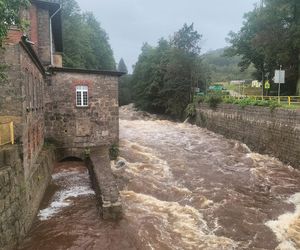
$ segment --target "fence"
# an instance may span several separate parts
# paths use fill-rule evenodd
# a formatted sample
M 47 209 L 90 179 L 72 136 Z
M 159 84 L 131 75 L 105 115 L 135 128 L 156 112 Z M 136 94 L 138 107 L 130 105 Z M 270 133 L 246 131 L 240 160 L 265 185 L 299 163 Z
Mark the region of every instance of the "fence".
M 0 123 L 0 146 L 7 144 L 14 144 L 14 126 L 13 122 L 8 122 L 6 123 Z
M 295 105 L 299 105 L 300 107 L 300 96 L 279 96 L 281 97 L 275 96 L 243 96 L 239 97 L 234 97 L 238 99 L 248 98 L 252 98 L 256 100 L 271 100 L 278 101 L 278 103 L 288 104 L 288 106 Z

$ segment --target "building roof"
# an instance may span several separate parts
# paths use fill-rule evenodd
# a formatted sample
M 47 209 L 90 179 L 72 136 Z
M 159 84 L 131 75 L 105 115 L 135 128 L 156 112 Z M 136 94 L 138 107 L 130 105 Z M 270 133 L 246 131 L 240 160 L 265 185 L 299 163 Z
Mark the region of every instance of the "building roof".
M 102 75 L 115 76 L 119 77 L 126 74 L 125 72 L 114 71 L 106 70 L 97 70 L 81 69 L 71 68 L 61 67 L 63 68 L 57 67 L 51 67 L 50 66 L 49 71 L 56 72 L 77 73 L 86 74 L 95 74 Z
M 52 19 L 52 22 L 53 38 L 55 46 L 56 51 L 59 52 L 63 52 L 62 30 L 62 25 L 61 14 L 59 11 Z M 38 0 L 31 0 L 32 4 L 33 4 L 40 8 L 49 10 L 49 13 L 51 17 L 56 11 L 58 11 L 61 7 L 62 6 L 58 3 L 51 2 Z
M 42 64 L 38 56 L 30 43 L 29 44 L 26 36 L 22 36 L 20 43 L 20 44 L 23 48 L 28 54 L 30 58 L 31 58 L 33 62 L 41 73 L 44 75 L 46 74 L 45 69 Z

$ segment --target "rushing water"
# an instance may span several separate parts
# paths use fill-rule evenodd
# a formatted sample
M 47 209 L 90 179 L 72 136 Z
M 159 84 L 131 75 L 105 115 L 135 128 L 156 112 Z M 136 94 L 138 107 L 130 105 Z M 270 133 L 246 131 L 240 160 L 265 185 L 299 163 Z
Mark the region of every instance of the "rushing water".
M 82 163 L 77 162 L 59 163 L 53 176 L 53 183 L 30 233 L 19 249 L 118 249 L 122 250 L 133 249 L 216 249 L 276 249 L 287 250 L 300 249 L 300 172 L 272 157 L 251 152 L 247 146 L 234 140 L 230 140 L 201 128 L 191 125 L 162 120 L 141 112 L 134 112 L 131 107 L 125 107 L 120 110 L 120 157 L 118 162 L 112 163 L 112 168 L 118 180 L 124 207 L 124 218 L 117 223 L 104 221 L 99 218 L 93 191 L 91 190 L 87 172 Z

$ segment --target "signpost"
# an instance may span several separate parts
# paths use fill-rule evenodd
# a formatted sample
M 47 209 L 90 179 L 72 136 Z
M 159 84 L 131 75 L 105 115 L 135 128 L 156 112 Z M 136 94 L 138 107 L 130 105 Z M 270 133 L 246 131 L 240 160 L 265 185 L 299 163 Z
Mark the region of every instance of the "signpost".
M 278 87 L 278 102 L 280 102 L 280 88 L 281 84 L 284 84 L 285 82 L 285 72 L 286 71 L 282 70 L 282 66 L 280 64 L 280 70 L 275 70 L 275 73 L 274 82 L 279 84 Z

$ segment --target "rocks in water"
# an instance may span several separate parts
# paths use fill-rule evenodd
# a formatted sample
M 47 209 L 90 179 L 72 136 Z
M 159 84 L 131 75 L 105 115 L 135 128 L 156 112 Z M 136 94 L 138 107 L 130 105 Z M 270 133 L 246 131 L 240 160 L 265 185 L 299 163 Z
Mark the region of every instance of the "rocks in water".
M 121 160 L 117 161 L 117 162 L 115 166 L 117 169 L 123 168 L 126 167 L 126 162 L 124 160 Z

